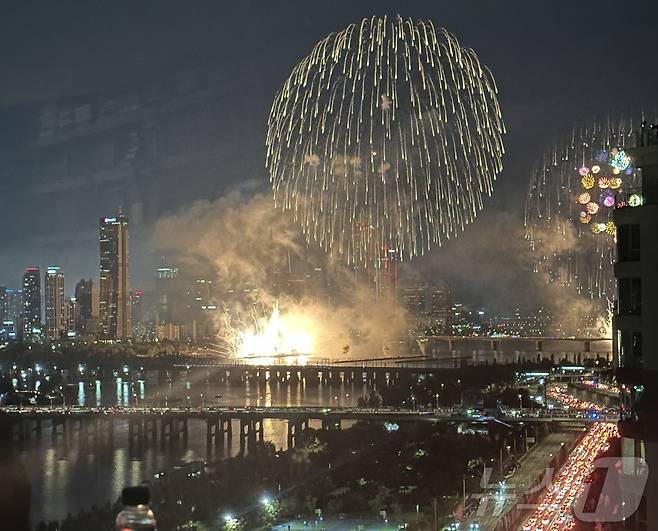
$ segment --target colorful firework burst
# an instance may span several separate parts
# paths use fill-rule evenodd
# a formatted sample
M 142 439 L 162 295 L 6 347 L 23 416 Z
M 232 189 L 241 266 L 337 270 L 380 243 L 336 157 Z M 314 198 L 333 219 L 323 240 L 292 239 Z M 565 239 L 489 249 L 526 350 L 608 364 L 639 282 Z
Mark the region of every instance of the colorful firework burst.
M 625 188 L 637 186 L 639 178 L 623 148 L 631 133 L 631 123 L 621 120 L 614 125 L 609 121 L 604 125 L 576 128 L 570 136 L 554 146 L 546 153 L 533 172 L 525 209 L 526 238 L 530 241 L 537 260 L 536 270 L 547 274 L 549 281 L 575 287 L 581 293 L 595 299 L 613 299 L 615 286 L 613 271 L 616 228 L 612 220 L 612 213 L 616 205 L 616 196 Z

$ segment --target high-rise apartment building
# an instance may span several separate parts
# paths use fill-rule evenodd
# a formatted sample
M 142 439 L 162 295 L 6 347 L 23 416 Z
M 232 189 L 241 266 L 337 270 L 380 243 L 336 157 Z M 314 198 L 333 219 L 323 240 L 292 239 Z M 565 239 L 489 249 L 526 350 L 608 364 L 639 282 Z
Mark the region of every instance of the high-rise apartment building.
M 92 279 L 82 279 L 75 285 L 75 303 L 76 309 L 74 319 L 74 328 L 76 333 L 80 335 L 87 335 L 96 331 L 89 328 L 89 324 L 93 317 L 97 317 L 94 311 L 94 285 Z
M 54 265 L 47 268 L 44 279 L 45 305 L 45 333 L 47 338 L 51 340 L 57 340 L 66 336 L 67 327 L 68 303 L 65 296 L 64 273 L 59 267 Z
M 158 322 L 159 324 L 172 323 L 180 324 L 184 320 L 185 300 L 183 286 L 182 286 L 178 268 L 174 267 L 163 266 L 157 269 L 156 280 L 156 295 Z
M 423 329 L 428 333 L 437 334 L 445 334 L 448 330 L 451 311 L 449 290 L 446 284 L 442 282 L 434 283 L 427 283 L 416 279 L 415 283 L 407 283 L 399 289 L 399 305 L 408 312 L 408 316 L 414 328 Z
M 74 296 L 66 299 L 66 306 L 67 310 L 66 319 L 66 337 L 75 337 L 77 334 L 77 324 L 80 320 L 79 313 L 79 305 L 77 300 Z
M 0 324 L 7 320 L 8 310 L 8 297 L 7 290 L 4 286 L 0 286 Z
M 658 227 L 658 128 L 644 125 L 637 135 L 637 147 L 629 151 L 634 165 L 642 171 L 642 189 L 627 189 L 617 195 L 614 219 L 617 229 L 617 261 L 614 269 L 618 287 L 616 310 L 614 318 L 614 342 L 615 356 L 619 364 L 617 378 L 621 388 L 621 419 L 619 423 L 622 457 L 645 458 L 649 471 L 649 478 L 640 499 L 626 500 L 626 503 L 639 503 L 639 508 L 626 524 L 625 529 L 651 530 L 658 529 L 658 482 L 655 478 L 658 470 L 658 325 Z M 626 474 L 636 474 L 636 460 L 625 460 L 622 472 Z
M 22 289 L 5 288 L 5 292 L 7 307 L 6 320 L 11 320 L 17 330 L 20 324 L 23 311 L 23 306 Z
M 437 333 L 445 333 L 448 331 L 450 324 L 451 306 L 450 301 L 450 291 L 448 286 L 444 282 L 440 282 L 430 287 L 429 298 L 429 306 L 428 310 L 432 329 Z
M 23 339 L 29 341 L 37 338 L 41 333 L 41 295 L 40 270 L 38 266 L 33 266 L 27 268 L 23 276 L 23 298 L 22 327 Z
M 132 337 L 131 310 L 131 302 L 128 271 L 129 252 L 128 231 L 128 218 L 120 214 L 115 217 L 100 218 L 100 256 L 99 333 L 102 338 L 123 340 Z

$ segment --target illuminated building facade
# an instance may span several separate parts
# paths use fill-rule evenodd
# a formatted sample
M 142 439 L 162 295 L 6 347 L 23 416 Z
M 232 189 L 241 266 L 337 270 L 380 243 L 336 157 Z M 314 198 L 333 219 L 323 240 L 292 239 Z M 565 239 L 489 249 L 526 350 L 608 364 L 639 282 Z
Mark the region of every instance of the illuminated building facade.
M 64 274 L 58 266 L 49 266 L 46 271 L 44 279 L 45 303 L 45 333 L 47 338 L 51 340 L 56 340 L 65 337 L 68 327 L 67 323 L 68 309 L 68 302 L 65 297 Z
M 441 282 L 433 283 L 417 282 L 411 285 L 407 284 L 399 288 L 399 303 L 408 313 L 415 327 L 433 335 L 447 334 L 450 321 L 451 310 L 449 289 L 445 283 Z
M 18 330 L 20 324 L 23 311 L 23 304 L 22 289 L 5 288 L 6 306 L 7 310 L 5 320 L 13 322 L 13 326 L 15 330 Z
M 7 290 L 4 286 L 0 286 L 0 323 L 7 320 L 8 310 L 8 299 Z
M 22 329 L 23 339 L 28 341 L 36 339 L 41 333 L 41 294 L 40 271 L 39 266 L 33 266 L 27 268 L 23 276 L 23 298 Z
M 76 313 L 74 320 L 74 328 L 77 335 L 90 335 L 95 333 L 95 327 L 97 324 L 97 294 L 94 288 L 94 282 L 90 279 L 82 279 L 76 284 L 75 289 Z
M 128 218 L 121 214 L 115 217 L 100 218 L 100 270 L 99 293 L 99 333 L 102 339 L 122 340 L 132 337 L 131 310 L 131 303 L 128 270 L 129 253 L 128 230 Z
M 159 324 L 173 323 L 180 324 L 184 318 L 185 301 L 178 268 L 174 267 L 163 266 L 157 269 L 156 280 L 156 296 L 158 320 Z
M 617 301 L 614 319 L 614 352 L 619 364 L 617 378 L 621 388 L 622 407 L 619 428 L 622 439 L 622 457 L 643 457 L 649 466 L 649 478 L 637 510 L 625 528 L 647 530 L 658 529 L 658 415 L 658 306 L 658 129 L 644 125 L 637 136 L 637 148 L 629 151 L 636 167 L 642 170 L 642 189 L 628 189 L 617 195 L 614 221 L 617 227 L 617 261 L 614 269 L 617 280 Z M 623 472 L 630 474 L 634 472 L 628 465 Z
M 15 329 L 13 320 L 9 319 L 8 296 L 8 290 L 4 286 L 0 286 L 0 341 L 5 342 L 15 338 Z

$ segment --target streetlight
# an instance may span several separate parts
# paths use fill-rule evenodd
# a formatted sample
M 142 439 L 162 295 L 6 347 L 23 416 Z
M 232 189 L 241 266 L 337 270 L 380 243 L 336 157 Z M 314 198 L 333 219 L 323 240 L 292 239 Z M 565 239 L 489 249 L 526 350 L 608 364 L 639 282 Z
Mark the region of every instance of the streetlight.
M 519 408 L 522 409 L 523 409 L 522 396 L 521 394 L 516 395 L 518 396 L 519 402 Z
M 204 394 L 202 393 L 200 393 L 200 395 L 202 407 L 205 407 L 205 403 Z
M 436 408 L 438 411 L 439 407 L 439 393 L 437 393 L 435 394 L 436 404 Z

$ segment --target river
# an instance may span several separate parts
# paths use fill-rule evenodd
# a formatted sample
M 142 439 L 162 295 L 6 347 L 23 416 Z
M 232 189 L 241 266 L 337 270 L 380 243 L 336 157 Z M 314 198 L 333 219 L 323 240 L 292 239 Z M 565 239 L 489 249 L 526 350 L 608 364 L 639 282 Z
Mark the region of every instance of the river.
M 206 446 L 206 422 L 192 420 L 189 424 L 189 437 L 186 444 L 180 441 L 161 446 L 159 442 L 146 445 L 141 451 L 129 449 L 127 422 L 116 422 L 114 445 L 102 449 L 90 444 L 81 444 L 77 436 L 70 437 L 67 445 L 61 437 L 53 443 L 48 424 L 44 425 L 43 435 L 39 441 L 32 437 L 18 447 L 20 457 L 30 479 L 32 488 L 31 520 L 34 527 L 41 520 L 63 519 L 67 514 L 118 499 L 123 487 L 152 479 L 155 474 L 192 461 L 215 461 L 239 452 L 239 428 L 234 426 L 232 441 L 224 447 Z M 352 406 L 366 391 L 362 384 L 306 386 L 303 382 L 290 384 L 248 382 L 244 384 L 210 383 L 203 378 L 198 379 L 191 378 L 173 383 L 162 383 L 139 380 L 127 382 L 120 379 L 105 381 L 79 381 L 68 384 L 67 403 L 82 405 L 119 405 L 156 403 L 183 406 L 187 405 L 250 406 Z M 281 420 L 265 420 L 264 425 L 264 437 L 278 448 L 285 448 L 287 443 L 287 424 Z

